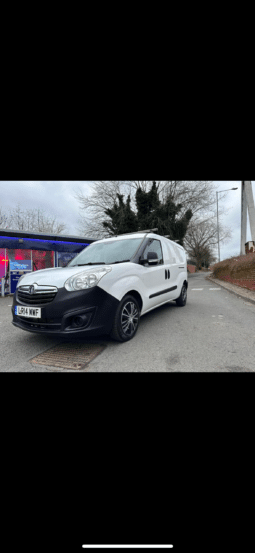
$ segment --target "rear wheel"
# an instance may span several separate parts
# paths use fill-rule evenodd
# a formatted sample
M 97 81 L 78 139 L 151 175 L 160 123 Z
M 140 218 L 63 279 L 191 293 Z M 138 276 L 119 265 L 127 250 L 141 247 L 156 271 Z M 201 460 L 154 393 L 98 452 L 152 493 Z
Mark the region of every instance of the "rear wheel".
M 181 293 L 178 299 L 175 300 L 177 305 L 180 306 L 184 306 L 186 305 L 187 297 L 187 289 L 185 284 L 183 284 L 182 288 Z
M 128 341 L 134 337 L 137 331 L 139 323 L 140 317 L 140 309 L 137 301 L 132 295 L 127 295 L 120 303 L 115 314 L 114 321 L 111 333 L 111 337 L 115 340 L 122 342 Z

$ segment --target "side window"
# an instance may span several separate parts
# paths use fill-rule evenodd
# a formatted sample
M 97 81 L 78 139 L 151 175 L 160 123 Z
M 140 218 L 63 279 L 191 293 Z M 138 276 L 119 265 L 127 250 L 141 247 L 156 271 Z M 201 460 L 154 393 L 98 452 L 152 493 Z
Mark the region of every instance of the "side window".
M 179 253 L 180 257 L 181 263 L 184 263 L 185 261 L 185 252 L 180 248 L 178 248 Z
M 182 255 L 182 251 L 178 246 L 174 246 L 174 251 L 175 249 L 177 263 L 183 262 Z
M 163 256 L 161 244 L 159 240 L 153 239 L 152 239 L 146 247 L 143 253 L 143 259 L 146 259 L 147 257 L 148 252 L 153 252 L 157 253 L 158 257 L 158 263 L 159 265 L 163 264 Z
M 170 243 L 167 243 L 167 247 L 169 251 L 169 253 L 170 263 L 173 264 L 176 262 L 175 255 L 175 254 L 172 243 L 168 242 Z

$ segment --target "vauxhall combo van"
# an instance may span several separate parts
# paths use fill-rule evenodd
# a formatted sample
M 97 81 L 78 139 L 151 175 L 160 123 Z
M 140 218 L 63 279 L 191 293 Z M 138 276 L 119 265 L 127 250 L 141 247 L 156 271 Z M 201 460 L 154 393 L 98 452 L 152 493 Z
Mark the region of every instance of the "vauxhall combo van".
M 41 270 L 21 276 L 13 298 L 12 312 L 14 325 L 24 330 L 42 334 L 65 336 L 90 337 L 103 334 L 108 334 L 117 341 L 124 342 L 134 337 L 138 329 L 140 317 L 164 303 L 175 301 L 178 306 L 185 306 L 187 298 L 188 279 L 187 274 L 187 260 L 185 251 L 181 246 L 165 237 L 145 231 L 95 241 L 79 253 L 66 267 Z

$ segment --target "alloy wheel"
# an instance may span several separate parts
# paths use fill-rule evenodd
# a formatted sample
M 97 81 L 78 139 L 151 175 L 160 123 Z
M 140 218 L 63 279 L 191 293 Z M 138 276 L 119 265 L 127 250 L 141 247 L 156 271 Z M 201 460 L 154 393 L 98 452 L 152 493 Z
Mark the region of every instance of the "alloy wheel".
M 186 300 L 187 292 L 185 284 L 182 289 L 182 300 L 184 301 Z
M 131 336 L 136 330 L 138 325 L 138 311 L 135 304 L 133 302 L 129 301 L 130 302 L 125 303 L 122 310 L 121 317 L 121 326 L 123 333 L 127 335 L 127 336 Z

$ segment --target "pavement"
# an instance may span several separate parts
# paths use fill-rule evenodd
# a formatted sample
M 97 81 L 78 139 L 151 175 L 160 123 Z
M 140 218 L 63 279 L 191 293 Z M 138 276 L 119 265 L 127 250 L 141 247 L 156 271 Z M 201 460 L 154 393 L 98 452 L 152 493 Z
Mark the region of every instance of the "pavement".
M 226 289 L 231 293 L 239 297 L 246 299 L 250 302 L 254 304 L 255 304 L 255 292 L 230 283 L 228 283 L 219 279 L 212 277 L 212 273 L 210 273 L 206 278 L 211 281 L 220 286 Z

